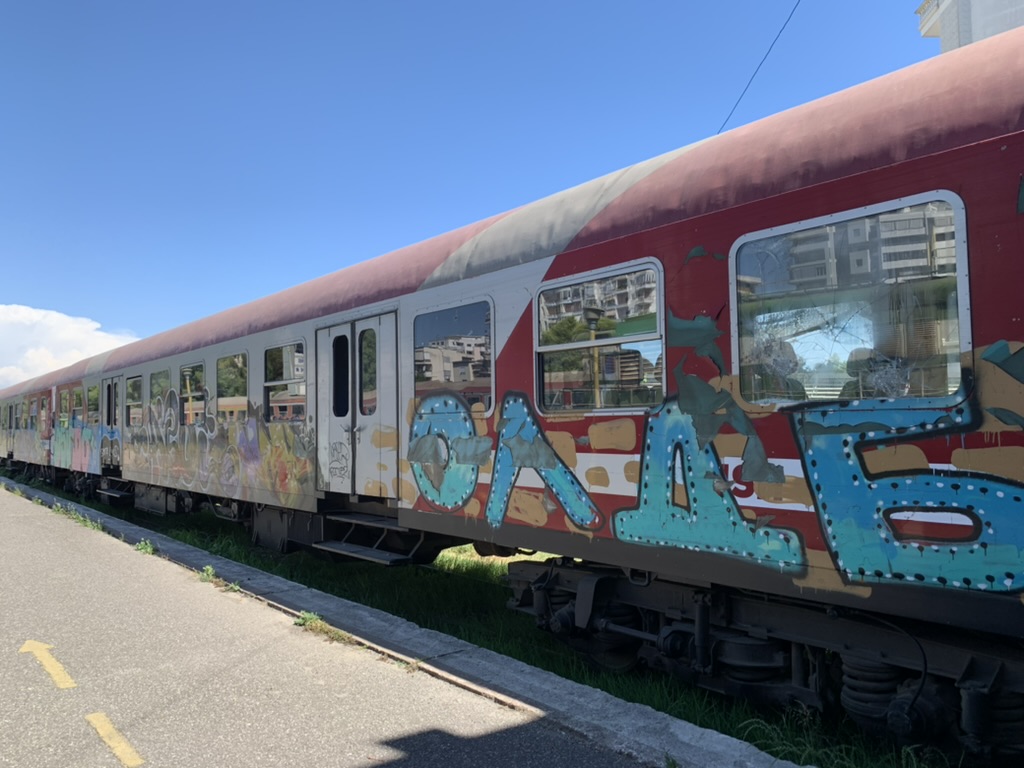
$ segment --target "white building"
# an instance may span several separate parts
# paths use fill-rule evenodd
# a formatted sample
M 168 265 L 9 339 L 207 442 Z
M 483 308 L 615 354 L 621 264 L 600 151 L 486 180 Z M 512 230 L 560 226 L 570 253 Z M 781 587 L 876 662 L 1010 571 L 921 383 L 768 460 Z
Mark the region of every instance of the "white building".
M 1024 25 L 1024 2 L 1020 0 L 926 0 L 915 11 L 920 18 L 919 26 L 922 37 L 940 37 L 942 53 L 1020 26 Z

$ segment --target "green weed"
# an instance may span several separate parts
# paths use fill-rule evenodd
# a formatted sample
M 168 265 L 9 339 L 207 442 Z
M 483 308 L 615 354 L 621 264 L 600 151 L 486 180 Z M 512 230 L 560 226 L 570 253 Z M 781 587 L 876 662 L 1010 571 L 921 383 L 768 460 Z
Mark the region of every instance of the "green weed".
M 152 555 L 156 552 L 156 548 L 150 540 L 146 539 L 142 539 L 135 545 L 134 549 L 145 554 Z
M 304 627 L 308 626 L 314 622 L 322 621 L 321 617 L 317 614 L 312 612 L 303 611 L 294 619 L 294 624 L 297 626 Z
M 90 529 L 99 531 L 103 530 L 102 522 L 98 519 L 89 517 L 81 512 L 72 505 L 67 505 L 57 502 L 51 508 L 51 510 L 66 517 L 73 520 L 79 524 Z
M 348 633 L 333 627 L 326 622 L 316 613 L 303 611 L 294 620 L 294 624 L 319 635 L 330 642 L 339 642 L 349 644 L 357 643 L 355 638 Z

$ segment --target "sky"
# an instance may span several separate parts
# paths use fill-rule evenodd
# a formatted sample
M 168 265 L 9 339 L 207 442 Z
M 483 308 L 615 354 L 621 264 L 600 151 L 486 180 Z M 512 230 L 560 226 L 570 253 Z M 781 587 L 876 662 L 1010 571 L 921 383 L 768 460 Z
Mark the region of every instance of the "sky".
M 733 0 L 727 3 L 702 0 L 363 0 L 174 0 L 34 0 L 0 3 L 0 387 L 248 301 L 513 208 L 715 134 L 779 112 L 940 54 L 938 39 L 920 37 L 916 0 Z M 796 4 L 790 21 L 750 81 Z

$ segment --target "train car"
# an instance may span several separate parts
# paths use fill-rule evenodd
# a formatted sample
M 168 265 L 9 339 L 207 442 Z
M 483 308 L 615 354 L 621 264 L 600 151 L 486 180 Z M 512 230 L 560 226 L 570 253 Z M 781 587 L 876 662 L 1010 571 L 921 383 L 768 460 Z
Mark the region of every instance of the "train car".
M 515 210 L 0 391 L 3 444 L 7 458 L 157 512 L 185 511 L 200 503 L 251 525 L 255 540 L 275 547 L 306 546 L 389 564 L 429 561 L 443 547 L 466 540 L 491 553 L 549 552 L 552 559 L 510 564 L 515 605 L 601 665 L 625 669 L 639 662 L 726 693 L 824 707 L 834 700 L 864 727 L 910 740 L 954 738 L 973 751 L 1012 756 L 1024 751 L 1024 337 L 1014 261 L 1024 248 L 1024 30 L 1017 30 L 673 152 Z

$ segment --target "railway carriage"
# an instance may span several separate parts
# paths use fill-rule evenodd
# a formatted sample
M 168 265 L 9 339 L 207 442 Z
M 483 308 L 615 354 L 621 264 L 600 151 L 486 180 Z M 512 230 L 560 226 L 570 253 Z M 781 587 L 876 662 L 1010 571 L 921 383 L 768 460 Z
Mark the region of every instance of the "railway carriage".
M 910 740 L 955 737 L 972 750 L 1012 756 L 1024 750 L 1024 338 L 1017 260 L 1024 250 L 1024 34 L 1011 32 L 598 179 L 546 199 L 0 391 L 0 456 L 158 513 L 186 511 L 200 502 L 251 526 L 255 540 L 275 547 L 306 546 L 389 564 L 428 561 L 443 547 L 472 540 L 484 552 L 545 551 L 557 557 L 509 565 L 515 604 L 596 662 L 623 669 L 640 661 L 712 689 L 779 702 L 838 703 L 862 726 Z

